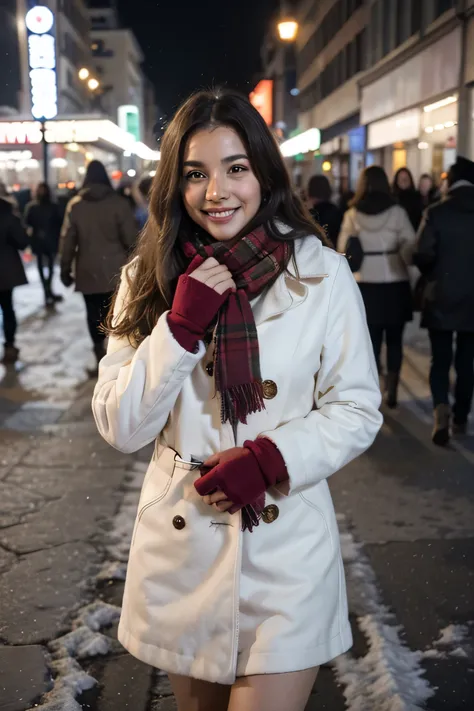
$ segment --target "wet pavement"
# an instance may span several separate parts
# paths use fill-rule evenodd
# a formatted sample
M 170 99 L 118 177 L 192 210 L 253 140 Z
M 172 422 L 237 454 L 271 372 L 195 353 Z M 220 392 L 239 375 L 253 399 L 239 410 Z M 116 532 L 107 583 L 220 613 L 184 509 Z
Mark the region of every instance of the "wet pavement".
M 47 711 L 121 711 L 176 711 L 167 677 L 127 655 L 115 638 L 132 526 L 149 450 L 125 456 L 108 447 L 96 433 L 90 408 L 93 385 L 86 372 L 93 362 L 81 296 L 72 293 L 52 312 L 41 307 L 41 291 L 33 276 L 33 285 L 17 290 L 16 299 L 22 324 L 18 335 L 22 362 L 14 369 L 0 368 L 0 710 L 22 711 L 38 704 Z M 398 411 L 387 412 L 383 429 L 373 449 L 329 480 L 340 523 L 355 643 L 353 650 L 322 670 L 307 710 L 412 711 L 423 708 L 446 711 L 474 708 L 474 437 L 470 435 L 442 451 L 430 443 L 430 404 L 426 378 L 428 365 L 426 338 L 412 327 L 407 335 L 408 346 Z

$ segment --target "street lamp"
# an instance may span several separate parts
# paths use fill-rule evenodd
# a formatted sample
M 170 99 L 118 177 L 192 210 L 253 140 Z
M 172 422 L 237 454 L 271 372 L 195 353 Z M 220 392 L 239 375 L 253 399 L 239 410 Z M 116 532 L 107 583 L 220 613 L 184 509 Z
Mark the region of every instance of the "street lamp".
M 86 68 L 84 67 L 80 69 L 78 75 L 80 80 L 82 81 L 86 80 L 89 76 L 89 70 Z
M 279 22 L 277 26 L 280 39 L 287 42 L 293 42 L 296 38 L 298 31 L 299 27 L 297 21 L 293 19 L 284 19 Z
M 94 78 L 90 78 L 88 82 L 88 87 L 91 91 L 95 91 L 99 86 L 99 82 L 98 80 Z

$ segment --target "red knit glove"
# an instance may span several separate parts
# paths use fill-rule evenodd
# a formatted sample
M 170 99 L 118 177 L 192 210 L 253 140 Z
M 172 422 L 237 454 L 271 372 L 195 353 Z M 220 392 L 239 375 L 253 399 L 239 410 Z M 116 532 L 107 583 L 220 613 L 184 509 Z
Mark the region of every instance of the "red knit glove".
M 268 488 L 288 478 L 287 468 L 282 456 L 276 446 L 268 438 L 260 438 L 256 440 L 244 442 L 244 447 L 237 447 L 215 454 L 206 461 L 203 466 L 201 479 L 197 480 L 194 485 L 198 493 L 202 496 L 208 495 L 219 488 L 235 506 L 230 511 L 231 513 L 248 504 L 254 505 Z
M 207 330 L 212 323 L 222 305 L 226 301 L 229 291 L 221 295 L 218 292 L 199 281 L 185 274 L 179 278 L 171 310 L 167 317 L 169 327 L 174 337 L 183 348 L 190 352 L 196 352 L 198 340 L 203 340 Z M 190 268 L 195 269 L 204 261 L 200 256 L 191 263 Z

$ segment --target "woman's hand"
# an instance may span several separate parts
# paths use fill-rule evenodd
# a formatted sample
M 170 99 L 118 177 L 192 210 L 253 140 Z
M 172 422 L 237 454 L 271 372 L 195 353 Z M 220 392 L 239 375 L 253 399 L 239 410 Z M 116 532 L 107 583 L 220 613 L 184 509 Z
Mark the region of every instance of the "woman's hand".
M 240 510 L 242 507 L 228 500 L 226 494 L 220 490 L 217 490 L 213 493 L 202 497 L 204 502 L 205 503 L 213 507 L 220 512 L 224 512 L 228 511 L 229 513 L 233 514 Z
M 199 267 L 189 274 L 190 277 L 204 284 L 218 293 L 222 295 L 229 290 L 236 291 L 236 285 L 228 268 L 224 265 L 220 265 L 218 261 L 212 257 L 205 260 Z
M 221 512 L 227 512 L 234 514 L 240 510 L 242 506 L 231 501 L 228 497 L 220 488 L 216 488 L 216 490 L 203 496 L 203 501 L 207 504 L 212 506 Z M 242 447 L 236 447 L 225 451 L 214 454 L 204 462 L 202 469 L 205 471 L 210 471 L 218 465 L 237 459 L 245 458 L 249 452 Z

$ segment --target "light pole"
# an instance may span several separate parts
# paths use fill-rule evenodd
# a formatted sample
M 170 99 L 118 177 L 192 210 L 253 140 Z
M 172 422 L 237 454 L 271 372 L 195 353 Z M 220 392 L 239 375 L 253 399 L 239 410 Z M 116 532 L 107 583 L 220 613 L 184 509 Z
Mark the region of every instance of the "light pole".
M 43 119 L 41 122 L 41 129 L 40 129 L 42 137 L 41 142 L 42 146 L 43 166 L 43 182 L 48 184 L 49 172 L 49 168 L 48 159 L 49 161 L 48 152 L 48 143 L 46 139 L 46 123 Z

